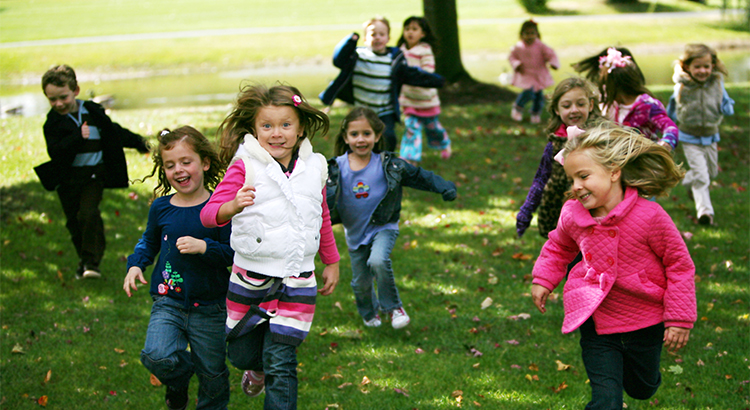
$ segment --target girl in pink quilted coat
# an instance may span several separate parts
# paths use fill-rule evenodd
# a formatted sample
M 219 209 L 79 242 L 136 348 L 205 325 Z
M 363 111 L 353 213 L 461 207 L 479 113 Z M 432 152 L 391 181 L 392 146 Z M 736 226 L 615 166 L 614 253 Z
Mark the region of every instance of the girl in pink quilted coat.
M 557 227 L 549 236 L 533 269 L 532 299 L 540 312 L 545 313 L 548 296 L 565 277 L 567 266 L 580 250 L 584 257 L 570 272 L 563 291 L 564 318 L 562 330 L 565 334 L 580 328 L 583 361 L 592 387 L 592 397 L 585 409 L 622 409 L 624 391 L 631 397 L 644 400 L 654 395 L 661 382 L 659 367 L 662 344 L 673 352 L 685 346 L 697 315 L 694 280 L 695 268 L 683 239 L 668 214 L 656 203 L 644 198 L 665 194 L 680 181 L 685 172 L 673 160 L 668 149 L 640 136 L 637 132 L 617 127 L 608 122 L 569 140 L 559 156 L 566 173 L 573 181 L 570 198 L 563 207 Z

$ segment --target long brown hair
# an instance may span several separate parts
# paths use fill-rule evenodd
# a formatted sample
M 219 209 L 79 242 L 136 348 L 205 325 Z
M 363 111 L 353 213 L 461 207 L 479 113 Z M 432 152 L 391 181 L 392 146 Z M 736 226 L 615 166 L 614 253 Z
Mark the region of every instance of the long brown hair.
M 298 141 L 298 145 L 305 138 L 311 139 L 319 132 L 323 135 L 327 134 L 329 127 L 329 119 L 327 115 L 309 104 L 296 87 L 278 84 L 270 88 L 259 84 L 245 85 L 240 91 L 234 108 L 221 124 L 217 131 L 220 137 L 220 157 L 224 165 L 230 164 L 232 158 L 241 144 L 246 134 L 256 135 L 255 119 L 262 108 L 269 106 L 291 106 L 297 114 L 303 132 Z
M 386 126 L 374 111 L 365 107 L 354 107 L 347 115 L 342 122 L 334 144 L 334 156 L 339 156 L 345 154 L 350 150 L 349 145 L 344 141 L 347 133 L 349 124 L 360 119 L 366 119 L 375 133 L 381 137 L 375 144 L 373 151 L 377 153 L 383 151 L 385 146 L 385 140 L 382 136 Z

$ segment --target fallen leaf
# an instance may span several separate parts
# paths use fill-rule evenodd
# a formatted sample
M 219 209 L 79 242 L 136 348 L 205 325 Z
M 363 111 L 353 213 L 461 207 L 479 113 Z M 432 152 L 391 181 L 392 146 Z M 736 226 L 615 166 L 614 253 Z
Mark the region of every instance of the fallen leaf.
M 46 407 L 46 406 L 48 402 L 48 397 L 47 395 L 43 395 L 37 399 L 37 403 L 41 406 Z
M 361 385 L 363 386 L 371 383 L 370 379 L 366 376 L 363 376 L 363 378 L 360 384 Z
M 520 342 L 514 339 L 512 340 L 508 340 L 505 342 L 512 345 L 516 345 L 520 344 Z
M 415 351 L 416 354 L 420 354 L 424 353 L 424 350 L 420 348 L 416 348 Z
M 513 254 L 512 258 L 518 260 L 529 260 L 534 256 L 530 254 L 525 254 L 521 252 L 520 252 Z
M 694 234 L 691 232 L 687 231 L 683 231 L 682 233 L 681 231 L 682 237 L 683 237 L 685 241 L 690 241 L 692 238 Z
M 52 372 L 51 368 L 46 374 L 45 378 L 44 379 L 43 384 L 45 384 L 49 382 L 51 378 Z
M 344 311 L 343 310 L 341 303 L 337 301 L 337 302 L 334 303 L 334 306 L 338 308 L 340 311 Z
M 125 351 L 125 350 L 118 348 L 114 348 L 114 351 L 119 354 L 123 354 Z
M 555 361 L 557 365 L 557 370 L 559 371 L 563 371 L 567 370 L 571 367 L 569 364 L 565 364 L 561 361 L 559 359 Z
M 155 387 L 159 387 L 163 385 L 162 384 L 161 382 L 155 375 L 151 374 L 150 377 L 150 384 Z
M 394 388 L 394 392 L 400 394 L 405 395 L 403 396 L 409 397 L 409 395 L 407 391 L 399 388 Z
M 528 366 L 529 370 L 536 371 L 538 372 L 539 370 L 539 366 L 534 363 L 532 363 Z
M 110 393 L 109 394 L 112 396 L 117 396 L 117 392 L 113 390 L 112 390 L 108 392 Z
M 564 380 L 559 386 L 550 388 L 552 389 L 554 393 L 558 393 L 563 390 L 567 388 L 568 386 Z
M 12 349 L 12 354 L 25 354 L 25 350 L 24 352 L 22 345 L 20 343 L 16 343 Z
M 677 365 L 672 365 L 674 366 L 669 366 L 669 367 L 668 371 L 675 374 L 681 374 L 683 373 L 683 369 L 681 366 Z
M 342 389 L 348 387 L 352 385 L 352 383 L 348 382 L 346 382 L 338 386 L 339 389 Z
M 512 364 L 510 367 L 514 369 L 522 369 L 522 367 L 516 364 Z
M 699 366 L 703 366 L 706 364 L 700 359 L 699 358 L 696 364 Z
M 492 298 L 488 297 L 482 301 L 481 305 L 481 309 L 485 309 L 491 306 L 493 302 Z

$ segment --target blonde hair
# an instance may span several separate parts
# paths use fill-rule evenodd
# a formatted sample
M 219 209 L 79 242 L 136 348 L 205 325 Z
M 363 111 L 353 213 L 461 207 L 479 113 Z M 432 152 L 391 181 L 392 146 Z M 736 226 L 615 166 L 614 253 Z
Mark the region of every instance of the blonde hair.
M 378 15 L 368 20 L 363 23 L 363 29 L 366 29 L 365 30 L 376 22 L 380 22 L 384 24 L 387 28 L 388 33 L 390 36 L 390 24 L 388 19 L 382 16 Z
M 683 177 L 685 173 L 681 165 L 674 162 L 671 152 L 665 147 L 653 142 L 640 134 L 632 128 L 621 127 L 610 121 L 606 121 L 574 138 L 568 140 L 565 146 L 564 157 L 577 150 L 585 150 L 591 159 L 609 171 L 621 170 L 621 181 L 623 188 L 630 186 L 636 188 L 641 196 L 646 197 L 667 195 L 670 189 L 677 185 Z

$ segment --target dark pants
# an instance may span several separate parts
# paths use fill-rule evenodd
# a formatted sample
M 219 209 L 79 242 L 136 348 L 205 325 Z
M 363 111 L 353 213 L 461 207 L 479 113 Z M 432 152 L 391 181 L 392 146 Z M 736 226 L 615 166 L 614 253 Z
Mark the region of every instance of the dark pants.
M 388 151 L 395 152 L 396 147 L 397 143 L 397 139 L 395 129 L 395 125 L 397 121 L 396 115 L 391 113 L 392 114 L 386 114 L 378 117 L 385 123 L 385 128 L 383 134 L 383 138 L 385 138 L 385 150 Z
M 297 392 L 298 388 L 296 346 L 280 343 L 272 340 L 272 334 L 269 329 L 269 322 L 263 322 L 246 334 L 228 341 L 227 350 L 228 357 L 232 365 L 242 370 L 264 371 L 265 375 L 265 393 L 264 410 L 293 410 L 297 408 Z
M 72 183 L 63 183 L 58 187 L 57 192 L 65 215 L 67 220 L 66 225 L 77 253 L 81 265 L 90 268 L 98 269 L 103 256 L 106 244 L 103 223 L 99 208 L 103 193 L 103 184 L 100 178 L 92 178 L 84 182 Z
M 584 409 L 591 410 L 603 410 L 622 409 L 623 401 L 623 388 L 630 397 L 641 400 L 648 399 L 655 394 L 661 382 L 659 366 L 665 327 L 661 323 L 656 325 L 630 332 L 602 335 L 596 333 L 593 319 L 589 318 L 580 328 L 582 355 L 592 391 L 592 399 Z
M 532 88 L 523 91 L 518 95 L 515 104 L 521 109 L 530 101 L 532 102 L 531 113 L 533 115 L 540 115 L 544 106 L 544 97 L 543 90 L 536 91 Z

